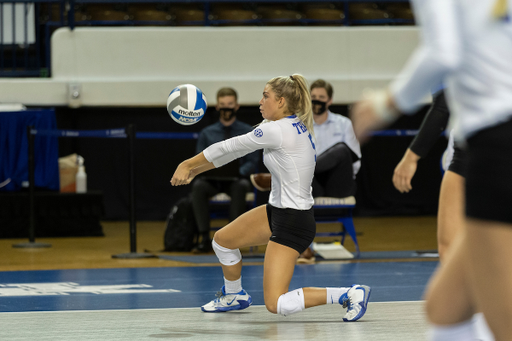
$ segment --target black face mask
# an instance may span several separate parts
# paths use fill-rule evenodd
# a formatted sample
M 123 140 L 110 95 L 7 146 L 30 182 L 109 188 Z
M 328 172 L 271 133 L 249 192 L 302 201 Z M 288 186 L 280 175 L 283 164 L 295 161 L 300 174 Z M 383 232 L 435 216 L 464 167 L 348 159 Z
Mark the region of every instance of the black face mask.
M 219 112 L 220 116 L 221 117 L 228 121 L 231 119 L 236 116 L 236 110 L 233 108 L 219 108 Z
M 323 114 L 326 110 L 326 108 L 327 102 L 323 102 L 318 100 L 312 100 L 312 110 L 314 115 L 319 115 Z

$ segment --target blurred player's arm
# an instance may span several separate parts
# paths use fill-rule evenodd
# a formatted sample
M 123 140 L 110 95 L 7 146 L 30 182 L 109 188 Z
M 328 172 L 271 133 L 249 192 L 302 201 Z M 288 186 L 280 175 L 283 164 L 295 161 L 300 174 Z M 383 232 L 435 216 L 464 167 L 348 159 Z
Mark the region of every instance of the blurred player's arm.
M 356 135 L 361 140 L 372 130 L 384 127 L 396 119 L 400 113 L 413 113 L 418 107 L 431 88 L 443 82 L 446 75 L 458 67 L 461 59 L 461 43 L 456 4 L 453 0 L 417 0 L 413 2 L 416 17 L 421 25 L 422 40 L 420 46 L 414 53 L 400 74 L 387 90 L 376 91 L 369 95 L 352 109 L 352 118 Z
M 395 81 L 390 85 L 390 93 L 397 108 L 404 113 L 412 113 L 416 110 L 427 93 L 435 86 L 442 83 L 447 74 L 457 68 L 460 63 L 462 50 L 456 3 L 452 0 L 414 0 L 413 4 L 416 16 L 420 22 L 422 37 L 422 44 L 415 52 Z
M 411 181 L 417 169 L 417 164 L 419 159 L 426 156 L 439 137 L 445 130 L 447 126 L 449 118 L 449 112 L 445 97 L 443 90 L 434 96 L 433 102 L 420 127 L 418 134 L 411 143 L 401 160 L 395 168 L 392 181 L 396 189 L 402 193 L 409 192 L 412 188 Z

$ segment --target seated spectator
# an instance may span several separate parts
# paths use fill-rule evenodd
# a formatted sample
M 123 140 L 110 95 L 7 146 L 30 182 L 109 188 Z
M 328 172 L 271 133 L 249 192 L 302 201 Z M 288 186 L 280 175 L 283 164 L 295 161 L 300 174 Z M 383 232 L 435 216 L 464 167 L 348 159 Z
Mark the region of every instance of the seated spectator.
M 314 130 L 316 141 L 317 162 L 313 182 L 313 197 L 330 197 L 343 198 L 355 195 L 356 189 L 355 177 L 360 168 L 361 151 L 359 143 L 355 136 L 351 120 L 339 114 L 332 113 L 328 108 L 332 103 L 333 88 L 331 84 L 320 79 L 311 84 L 310 88 L 313 107 L 314 121 Z
M 246 193 L 252 190 L 248 177 L 255 172 L 259 159 L 258 151 L 242 157 L 238 162 L 234 161 L 221 168 L 210 170 L 206 174 L 195 179 L 192 185 L 192 204 L 200 236 L 198 245 L 194 251 L 199 252 L 209 252 L 211 248 L 210 230 L 209 199 L 215 195 L 222 192 L 228 194 L 231 198 L 229 213 L 229 220 L 233 220 L 246 211 Z M 220 89 L 217 93 L 217 101 L 216 110 L 220 113 L 219 121 L 203 129 L 200 133 L 196 148 L 196 155 L 214 143 L 239 135 L 245 134 L 253 130 L 253 127 L 238 120 L 236 114 L 239 108 L 236 90 L 227 87 Z

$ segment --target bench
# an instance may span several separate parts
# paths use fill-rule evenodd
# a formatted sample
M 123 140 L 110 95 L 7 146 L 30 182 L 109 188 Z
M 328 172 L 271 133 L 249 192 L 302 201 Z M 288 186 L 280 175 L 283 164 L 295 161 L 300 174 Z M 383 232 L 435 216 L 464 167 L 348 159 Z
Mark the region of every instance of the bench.
M 315 198 L 314 209 L 314 214 L 317 224 L 326 223 L 341 223 L 341 231 L 331 232 L 320 232 L 315 235 L 318 237 L 322 237 L 341 236 L 342 238 L 341 244 L 343 244 L 347 233 L 352 239 L 356 248 L 356 257 L 359 257 L 360 252 L 352 216 L 352 212 L 355 207 L 356 202 L 354 197 L 352 195 L 351 197 L 343 198 L 319 197 Z

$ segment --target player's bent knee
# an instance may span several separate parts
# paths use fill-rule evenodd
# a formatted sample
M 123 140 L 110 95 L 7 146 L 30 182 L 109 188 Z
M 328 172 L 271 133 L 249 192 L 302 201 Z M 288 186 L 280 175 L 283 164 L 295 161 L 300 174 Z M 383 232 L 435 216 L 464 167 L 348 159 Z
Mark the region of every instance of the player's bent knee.
M 277 305 L 277 301 L 273 302 L 265 302 L 266 309 L 271 313 L 273 314 L 277 314 L 278 312 Z
M 220 245 L 228 245 L 228 242 L 229 234 L 228 234 L 221 229 L 214 233 L 213 240 Z
M 299 312 L 305 309 L 305 303 L 303 289 L 301 288 L 286 293 L 280 296 L 277 302 L 277 313 L 281 315 L 286 316 Z
M 433 323 L 432 318 L 430 317 L 434 316 L 434 309 L 433 305 L 431 301 L 433 300 L 429 299 L 428 295 L 424 298 L 426 299 L 424 307 L 425 313 L 426 316 L 428 321 L 431 323 Z
M 432 297 L 432 292 L 431 288 L 425 293 L 425 303 L 424 307 L 427 319 L 429 323 L 437 325 L 442 325 L 446 323 L 443 319 L 446 309 L 440 304 Z
M 219 261 L 222 265 L 229 266 L 234 265 L 238 263 L 242 260 L 242 257 L 239 249 L 229 249 L 222 246 L 217 243 L 214 238 L 214 240 L 212 240 L 212 247 L 219 260 Z

